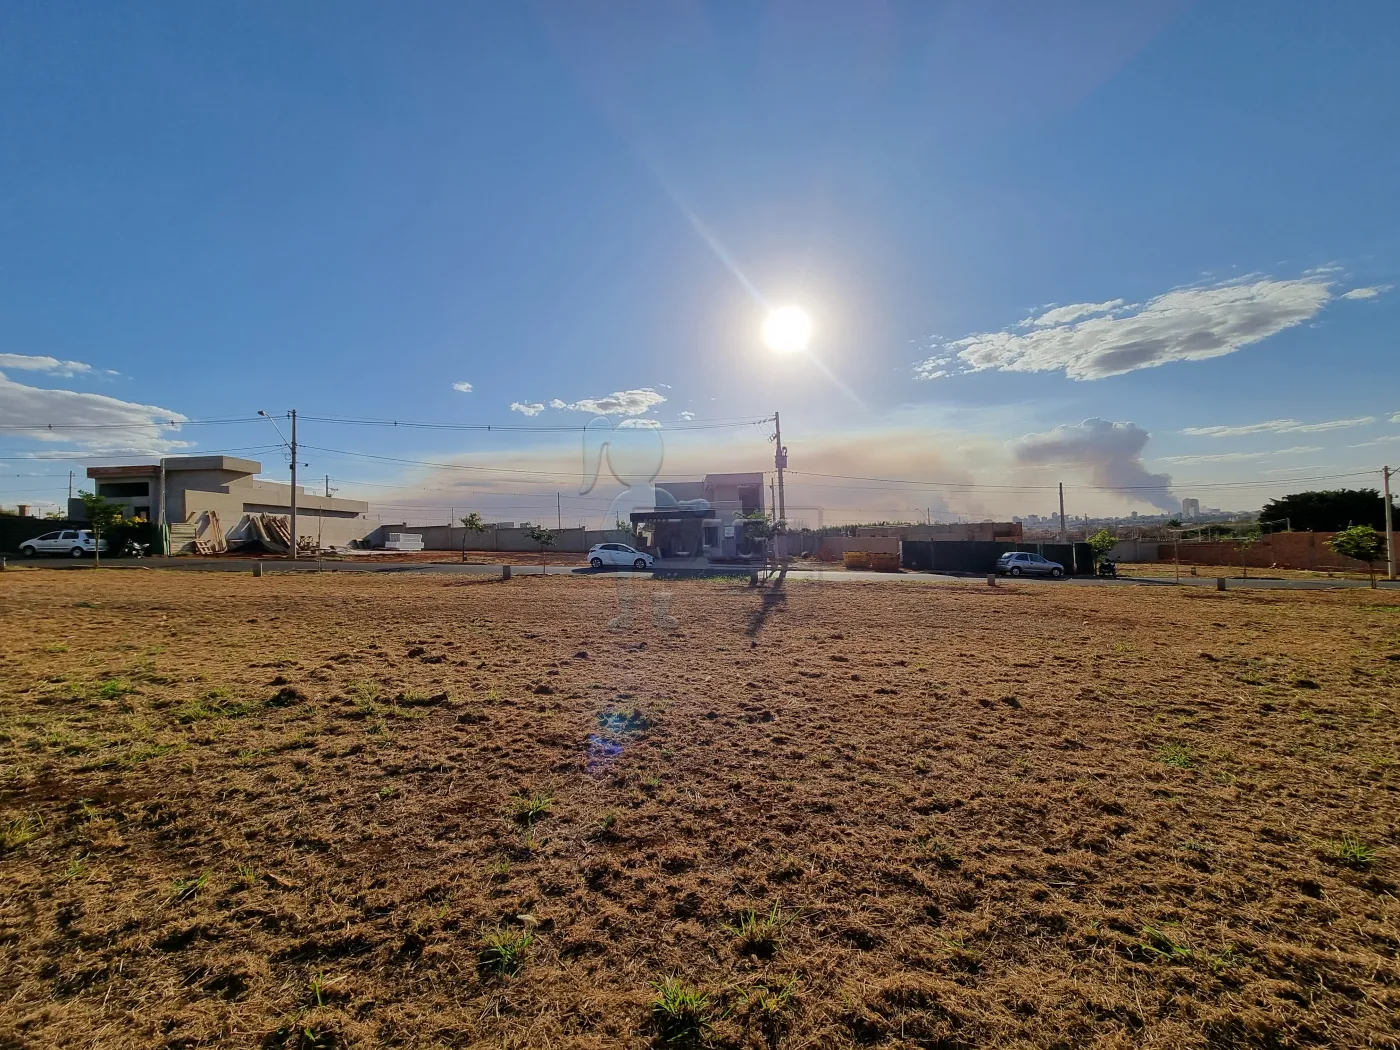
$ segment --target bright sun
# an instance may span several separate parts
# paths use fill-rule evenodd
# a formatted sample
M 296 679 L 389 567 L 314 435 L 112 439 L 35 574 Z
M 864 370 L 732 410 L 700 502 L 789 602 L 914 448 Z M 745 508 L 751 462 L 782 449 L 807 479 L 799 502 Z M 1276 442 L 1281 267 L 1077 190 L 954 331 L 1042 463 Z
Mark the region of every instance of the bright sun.
M 807 313 L 797 306 L 784 306 L 773 310 L 768 316 L 763 325 L 763 338 L 766 345 L 775 352 L 784 353 L 793 353 L 806 349 L 812 334 L 812 322 Z

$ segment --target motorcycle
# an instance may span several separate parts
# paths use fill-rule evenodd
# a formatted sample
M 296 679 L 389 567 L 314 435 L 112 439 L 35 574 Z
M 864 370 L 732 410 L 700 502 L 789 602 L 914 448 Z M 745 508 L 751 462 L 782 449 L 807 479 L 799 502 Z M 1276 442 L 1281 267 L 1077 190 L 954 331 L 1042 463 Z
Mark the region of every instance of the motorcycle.
M 1118 578 L 1116 563 L 1111 560 L 1105 559 L 1098 564 L 1097 571 L 1097 576 L 1103 578 Z
M 129 539 L 122 553 L 123 557 L 138 559 L 148 557 L 150 545 L 140 543 Z

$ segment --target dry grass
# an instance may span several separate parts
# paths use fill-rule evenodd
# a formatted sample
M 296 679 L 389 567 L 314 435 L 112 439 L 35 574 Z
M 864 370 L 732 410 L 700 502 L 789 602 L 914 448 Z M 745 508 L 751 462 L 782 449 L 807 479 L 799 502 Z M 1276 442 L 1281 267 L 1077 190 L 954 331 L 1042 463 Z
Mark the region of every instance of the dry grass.
M 1367 591 L 1303 593 L 964 585 L 792 584 L 781 594 L 713 580 L 669 585 L 679 629 L 609 633 L 615 580 L 525 577 L 512 581 L 390 576 L 33 572 L 0 575 L 5 651 L 0 667 L 0 941 L 0 1046 L 549 1047 L 1398 1046 L 1400 921 L 1396 882 L 1400 733 L 1400 596 Z

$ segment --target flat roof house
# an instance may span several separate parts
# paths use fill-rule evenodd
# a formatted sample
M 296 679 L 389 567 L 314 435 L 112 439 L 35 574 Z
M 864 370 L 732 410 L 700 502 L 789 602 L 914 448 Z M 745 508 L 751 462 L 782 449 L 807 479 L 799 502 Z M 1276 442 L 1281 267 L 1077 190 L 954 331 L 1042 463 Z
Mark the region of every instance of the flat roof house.
M 650 510 L 631 513 L 632 523 L 645 531 L 649 546 L 655 547 L 663 558 L 684 557 L 705 557 L 714 561 L 746 558 L 753 553 L 753 546 L 744 535 L 742 526 L 736 527 L 734 521 L 749 514 L 763 512 L 764 475 L 760 472 L 706 474 L 702 480 L 670 482 L 658 486 L 658 506 Z M 673 502 L 662 505 L 663 493 L 669 494 Z
M 264 514 L 290 515 L 291 485 L 258 479 L 261 463 L 228 455 L 167 457 L 154 464 L 89 467 L 86 475 L 93 480 L 95 493 L 121 506 L 124 517 L 155 521 L 160 519 L 162 494 L 165 500 L 165 519 L 170 525 L 189 522 L 204 512 L 215 512 L 227 534 L 237 533 L 247 515 Z M 366 537 L 378 527 L 378 520 L 369 520 L 367 502 L 315 495 L 297 487 L 298 534 L 338 547 Z M 69 505 L 69 518 L 83 520 L 83 502 L 74 498 Z

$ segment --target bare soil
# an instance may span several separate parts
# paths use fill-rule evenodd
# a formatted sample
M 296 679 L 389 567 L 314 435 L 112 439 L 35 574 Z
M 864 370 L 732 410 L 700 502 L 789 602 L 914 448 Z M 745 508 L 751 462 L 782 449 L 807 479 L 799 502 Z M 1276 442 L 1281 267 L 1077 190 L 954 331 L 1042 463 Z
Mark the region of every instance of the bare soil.
M 514 581 L 364 574 L 288 575 L 36 571 L 0 575 L 0 880 L 0 1046 L 11 1047 L 782 1047 L 1400 1047 L 1400 828 L 1400 596 L 1388 593 L 791 582 L 779 592 L 719 580 L 621 586 L 616 579 L 518 576 Z M 608 630 L 620 596 L 634 601 L 635 627 Z

